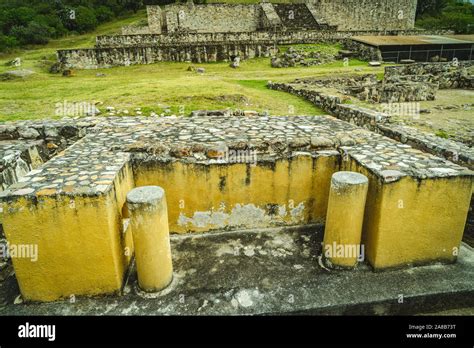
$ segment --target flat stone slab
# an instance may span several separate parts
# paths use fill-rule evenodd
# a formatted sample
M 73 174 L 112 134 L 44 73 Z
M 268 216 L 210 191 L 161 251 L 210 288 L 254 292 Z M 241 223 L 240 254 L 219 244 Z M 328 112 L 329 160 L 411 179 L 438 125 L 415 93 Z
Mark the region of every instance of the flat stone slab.
M 436 264 L 420 267 L 387 271 L 375 273 L 363 262 L 353 271 L 330 271 L 319 265 L 318 258 L 321 253 L 322 226 L 314 225 L 301 228 L 254 230 L 187 236 L 172 236 L 172 245 L 174 268 L 174 280 L 168 288 L 157 294 L 145 294 L 137 290 L 136 275 L 134 269 L 124 289 L 124 296 L 106 296 L 91 298 L 75 298 L 53 303 L 13 304 L 20 294 L 15 278 L 11 277 L 0 285 L 0 315 L 194 315 L 277 314 L 408 314 L 469 307 L 474 307 L 474 250 L 466 245 L 462 245 L 457 263 L 448 265 Z

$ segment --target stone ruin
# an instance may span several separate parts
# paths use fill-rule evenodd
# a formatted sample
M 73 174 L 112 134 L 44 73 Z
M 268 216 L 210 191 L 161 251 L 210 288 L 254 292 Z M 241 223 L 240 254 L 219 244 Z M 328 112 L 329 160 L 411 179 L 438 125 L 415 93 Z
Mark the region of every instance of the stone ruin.
M 3 232 L 11 245 L 36 245 L 40 251 L 39 260 L 12 259 L 20 294 L 25 301 L 54 301 L 74 296 L 117 294 L 127 297 L 136 247 L 131 229 L 126 195 L 139 186 L 161 186 L 167 198 L 160 211 L 166 210 L 170 222 L 159 220 L 174 236 L 194 235 L 172 242 L 177 271 L 168 291 L 158 294 L 156 313 L 225 313 L 224 308 L 244 311 L 267 295 L 273 311 L 291 312 L 277 297 L 287 293 L 276 285 L 298 282 L 297 294 L 327 307 L 320 299 L 338 283 L 344 298 L 362 294 L 351 286 L 400 279 L 408 276 L 400 272 L 378 277 L 371 272 L 438 263 L 451 264 L 457 261 L 472 196 L 473 172 L 472 150 L 449 141 L 437 142 L 424 135 L 410 133 L 390 125 L 390 115 L 344 102 L 345 98 L 320 91 L 318 83 L 340 87 L 341 92 L 374 102 L 431 99 L 431 92 L 419 88 L 422 84 L 457 87 L 468 85 L 473 78 L 464 74 L 426 66 L 407 66 L 387 71 L 386 83 L 379 84 L 373 75 L 323 81 L 301 79 L 291 83 L 269 83 L 270 88 L 286 91 L 306 98 L 336 117 L 271 116 L 250 112 L 195 111 L 191 117 L 91 117 L 45 121 L 25 121 L 0 124 L 0 215 Z M 163 60 L 188 61 L 212 61 L 238 57 L 246 58 L 268 54 L 275 43 L 307 43 L 335 35 L 342 30 L 403 30 L 412 28 L 416 1 L 402 1 L 396 6 L 387 1 L 318 1 L 287 5 L 263 3 L 258 5 L 176 5 L 148 8 L 148 27 L 123 29 L 126 35 L 97 38 L 96 49 L 60 51 L 58 55 L 63 66 L 87 68 L 145 63 Z M 334 173 L 355 172 L 367 178 L 367 200 L 364 207 L 362 244 L 366 247 L 366 263 L 356 272 L 347 272 L 344 277 L 330 276 L 321 260 L 321 226 L 326 223 Z M 441 271 L 450 287 L 456 282 L 457 293 L 473 293 L 472 285 L 461 281 L 472 261 L 464 258 L 452 272 Z M 192 299 L 184 309 L 162 298 L 175 295 L 179 289 Z M 212 306 L 193 296 L 203 289 L 212 289 Z M 236 269 L 247 274 L 271 275 L 260 282 L 243 276 L 229 277 Z M 244 18 L 221 33 L 226 22 L 237 13 Z M 433 71 L 433 76 L 421 79 L 418 68 Z M 427 280 L 439 272 L 418 268 Z M 288 11 L 304 19 L 300 24 L 286 17 Z M 145 296 L 137 301 L 146 307 L 150 300 Z M 275 288 L 281 292 L 262 294 L 266 288 Z M 229 259 L 236 256 L 247 258 L 259 255 L 255 260 Z M 113 312 L 122 305 L 115 302 L 107 311 Z M 97 306 L 89 305 L 88 314 L 97 310 Z M 252 313 L 270 313 L 268 307 Z M 25 307 L 17 305 L 16 312 L 25 311 Z M 280 278 L 282 268 L 289 277 Z M 0 282 L 0 294 L 5 292 Z
M 180 32 L 197 32 L 208 33 L 231 32 L 251 32 L 278 28 L 286 30 L 311 30 L 331 28 L 343 31 L 392 31 L 413 29 L 416 6 L 416 0 L 399 0 L 396 5 L 386 0 L 375 2 L 367 0 L 314 0 L 294 3 L 280 3 L 262 2 L 258 4 L 214 4 L 196 5 L 191 1 L 186 4 L 176 4 L 166 5 L 162 8 L 158 6 L 147 6 L 148 26 L 139 29 L 140 33 L 153 34 Z M 126 27 L 122 34 L 128 34 Z
M 282 4 L 263 3 L 250 5 L 220 4 L 196 5 L 192 3 L 147 7 L 148 25 L 140 27 L 125 27 L 121 35 L 105 36 L 96 37 L 96 48 L 84 49 L 58 50 L 59 67 L 54 69 L 81 68 L 89 69 L 121 65 L 146 64 L 162 61 L 190 61 L 197 62 L 232 61 L 232 56 L 244 59 L 273 55 L 275 45 L 288 44 L 313 43 L 324 41 L 342 40 L 358 34 L 380 35 L 389 33 L 398 34 L 413 32 L 417 0 L 399 0 L 396 5 L 390 0 L 381 0 L 376 2 L 369 0 L 315 0 L 298 3 Z
M 468 61 L 457 64 L 447 63 L 419 63 L 402 66 L 395 66 L 385 67 L 384 81 L 378 81 L 376 75 L 371 74 L 347 76 L 339 76 L 327 78 L 307 78 L 297 79 L 291 83 L 269 83 L 268 87 L 277 90 L 282 90 L 303 97 L 337 118 L 382 134 L 425 151 L 469 167 L 474 169 L 474 151 L 470 145 L 446 139 L 408 127 L 391 123 L 391 113 L 382 109 L 388 106 L 435 99 L 437 89 L 472 88 L 473 75 L 470 71 L 473 62 Z M 353 96 L 361 100 L 370 102 L 382 108 L 373 109 L 349 103 L 347 96 Z M 422 110 L 410 110 L 420 112 Z
M 126 195 L 135 187 L 157 185 L 163 187 L 167 196 L 170 232 L 181 234 L 185 233 L 300 226 L 325 223 L 331 177 L 337 171 L 352 171 L 364 174 L 369 180 L 364 232 L 368 263 L 376 270 L 434 262 L 452 262 L 456 260 L 454 249 L 459 247 L 470 202 L 473 173 L 469 169 L 333 117 L 194 116 L 190 117 L 91 117 L 50 121 L 25 121 L 0 125 L 0 134 L 12 144 L 0 156 L 8 159 L 16 151 L 16 162 L 21 163 L 24 142 L 37 141 L 42 148 L 59 148 L 68 143 L 74 143 L 44 163 L 31 164 L 31 171 L 16 172 L 16 176 L 0 194 L 3 229 L 11 244 L 36 244 L 42 253 L 36 262 L 13 258 L 13 265 L 24 300 L 51 301 L 72 295 L 90 295 L 120 292 L 133 255 L 133 244 L 124 207 Z

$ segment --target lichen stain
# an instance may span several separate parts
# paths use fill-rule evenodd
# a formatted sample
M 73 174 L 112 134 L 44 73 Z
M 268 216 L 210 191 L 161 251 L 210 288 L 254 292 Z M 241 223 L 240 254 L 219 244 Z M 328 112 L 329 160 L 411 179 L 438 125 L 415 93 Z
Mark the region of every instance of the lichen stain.
M 264 208 L 258 207 L 253 204 L 237 204 L 232 209 L 230 213 L 224 212 L 223 210 L 213 211 L 202 211 L 194 212 L 193 217 L 188 217 L 185 213 L 181 212 L 176 223 L 180 226 L 185 227 L 201 228 L 199 229 L 207 228 L 244 227 L 251 228 L 264 227 L 278 223 L 289 223 L 293 224 L 298 223 L 303 223 L 305 218 L 305 204 L 302 202 L 293 208 L 288 210 L 286 206 L 272 205 L 269 210 L 268 205 Z

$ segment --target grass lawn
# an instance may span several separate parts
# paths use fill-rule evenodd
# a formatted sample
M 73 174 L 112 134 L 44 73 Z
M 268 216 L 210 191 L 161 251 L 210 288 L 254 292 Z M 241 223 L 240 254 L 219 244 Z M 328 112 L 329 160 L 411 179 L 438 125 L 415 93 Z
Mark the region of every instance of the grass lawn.
M 48 73 L 48 67 L 56 58 L 56 49 L 93 47 L 96 35 L 110 34 L 119 32 L 122 25 L 136 23 L 146 18 L 145 12 L 141 11 L 133 16 L 100 26 L 95 32 L 84 35 L 72 36 L 52 41 L 48 45 L 15 52 L 6 56 L 0 56 L 0 73 L 16 68 L 5 66 L 6 62 L 16 57 L 22 57 L 22 69 L 31 69 L 37 73 L 25 79 L 0 82 L 0 122 L 23 119 L 56 118 L 56 104 L 66 102 L 103 102 L 99 108 L 102 112 L 108 106 L 131 111 L 140 106 L 146 115 L 153 111 L 160 114 L 164 105 L 169 106 L 174 114 L 184 110 L 185 115 L 196 109 L 217 109 L 230 108 L 261 111 L 268 110 L 271 115 L 289 115 L 293 110 L 295 115 L 316 115 L 324 113 L 309 102 L 284 92 L 273 91 L 266 88 L 267 81 L 289 81 L 301 77 L 354 72 L 354 68 L 362 68 L 361 73 L 381 73 L 381 68 L 369 68 L 365 62 L 352 60 L 347 68 L 340 61 L 315 67 L 301 67 L 277 69 L 270 67 L 270 58 L 259 58 L 241 62 L 241 67 L 237 69 L 230 68 L 227 63 L 212 63 L 195 65 L 206 68 L 206 72 L 202 75 L 187 70 L 189 63 L 178 63 L 166 62 L 149 65 L 141 65 L 94 70 L 77 70 L 74 77 L 64 77 Z M 98 72 L 106 74 L 106 77 L 96 77 Z M 321 49 L 328 50 L 327 45 L 321 45 Z

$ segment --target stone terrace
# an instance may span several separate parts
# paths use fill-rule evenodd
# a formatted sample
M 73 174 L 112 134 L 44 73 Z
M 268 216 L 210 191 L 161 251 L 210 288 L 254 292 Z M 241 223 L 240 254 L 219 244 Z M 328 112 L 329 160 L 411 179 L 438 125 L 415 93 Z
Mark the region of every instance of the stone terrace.
M 279 158 L 287 158 L 304 153 L 315 153 L 322 150 L 339 150 L 355 159 L 374 174 L 386 180 L 393 180 L 393 177 L 385 177 L 388 171 L 398 170 L 400 176 L 409 176 L 422 179 L 428 178 L 472 175 L 472 171 L 448 161 L 420 151 L 385 137 L 338 120 L 332 117 L 324 117 L 200 117 L 180 118 L 174 117 L 152 118 L 141 118 L 131 117 L 90 119 L 82 123 L 89 122 L 96 125 L 88 129 L 88 134 L 72 146 L 39 168 L 32 171 L 18 182 L 2 192 L 0 198 L 8 200 L 23 196 L 68 194 L 66 195 L 93 195 L 100 194 L 110 188 L 117 173 L 131 158 L 152 157 L 156 160 L 166 162 L 180 159 L 186 162 L 208 164 L 224 163 L 218 157 L 220 144 L 224 143 L 231 149 L 256 149 L 259 162 L 273 161 Z

